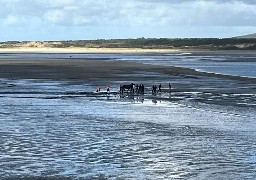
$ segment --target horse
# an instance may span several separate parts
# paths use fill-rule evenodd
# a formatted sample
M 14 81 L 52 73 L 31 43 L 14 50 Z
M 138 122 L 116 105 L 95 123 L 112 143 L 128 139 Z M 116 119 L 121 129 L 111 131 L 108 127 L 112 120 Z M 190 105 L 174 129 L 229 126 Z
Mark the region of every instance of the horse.
M 122 92 L 126 90 L 134 93 L 134 85 L 136 84 L 132 83 L 129 85 L 121 85 L 120 88 L 120 92 Z

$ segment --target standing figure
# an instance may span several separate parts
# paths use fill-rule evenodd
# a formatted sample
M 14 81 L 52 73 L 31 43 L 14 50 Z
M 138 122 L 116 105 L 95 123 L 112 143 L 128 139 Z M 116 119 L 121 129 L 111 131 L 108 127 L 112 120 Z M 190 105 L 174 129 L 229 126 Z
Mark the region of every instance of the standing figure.
M 101 88 L 99 87 L 97 87 L 96 92 L 100 92 Z
M 171 84 L 169 82 L 169 93 L 171 93 Z
M 109 84 L 106 88 L 106 89 L 109 94 L 110 90 L 110 88 Z
M 152 94 L 155 95 L 157 91 L 157 87 L 158 86 L 154 85 L 152 87 Z
M 161 87 L 162 89 L 162 85 L 160 84 L 158 88 L 159 92 L 161 93 L 162 92 Z
M 153 84 L 152 89 L 152 94 L 154 94 L 154 90 L 155 86 Z
M 135 90 L 135 84 L 131 83 L 131 93 L 134 94 Z
M 124 89 L 123 85 L 120 85 L 120 94 L 123 94 L 124 93 Z
M 144 94 L 145 89 L 144 84 L 142 84 L 141 89 L 141 94 Z
M 140 83 L 139 88 L 139 92 L 137 93 L 141 94 L 142 89 L 142 85 Z
M 135 93 L 138 93 L 139 92 L 139 88 L 138 84 L 136 84 L 135 89 Z

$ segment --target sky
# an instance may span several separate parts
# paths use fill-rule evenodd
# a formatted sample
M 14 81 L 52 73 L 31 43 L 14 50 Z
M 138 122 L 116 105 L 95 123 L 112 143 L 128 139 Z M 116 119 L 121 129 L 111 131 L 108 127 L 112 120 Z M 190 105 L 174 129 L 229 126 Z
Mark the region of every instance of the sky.
M 150 38 L 201 38 L 210 37 L 219 38 L 232 37 L 245 34 L 256 33 L 256 0 L 0 0 L 0 41 L 12 41 L 37 40 L 41 41 L 50 40 L 72 40 L 95 39 L 139 38 L 141 37 Z

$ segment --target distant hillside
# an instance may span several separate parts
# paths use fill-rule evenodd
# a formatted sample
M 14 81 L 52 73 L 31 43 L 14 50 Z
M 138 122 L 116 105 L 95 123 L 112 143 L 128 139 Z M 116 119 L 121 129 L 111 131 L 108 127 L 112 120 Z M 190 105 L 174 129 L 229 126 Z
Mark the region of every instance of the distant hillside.
M 185 39 L 176 38 L 172 39 L 168 38 L 138 38 L 136 39 L 103 39 L 93 40 L 57 41 L 14 41 L 0 42 L 0 48 L 26 48 L 30 47 L 37 48 L 131 48 L 154 49 L 201 49 L 224 50 L 256 50 L 256 38 L 225 38 L 221 39 L 217 38 L 183 38 Z
M 256 33 L 252 33 L 254 34 L 250 34 L 236 37 L 237 38 L 256 38 Z

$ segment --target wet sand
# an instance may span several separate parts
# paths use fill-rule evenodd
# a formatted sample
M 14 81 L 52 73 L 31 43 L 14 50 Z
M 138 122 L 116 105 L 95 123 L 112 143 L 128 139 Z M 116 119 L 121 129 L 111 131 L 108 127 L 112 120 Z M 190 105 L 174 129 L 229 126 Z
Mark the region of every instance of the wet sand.
M 89 59 L 50 59 L 47 58 L 43 59 L 0 59 L 0 78 L 35 79 L 43 79 L 66 80 L 76 80 L 101 79 L 99 78 L 108 79 L 112 79 L 127 80 L 127 77 L 124 78 L 123 75 L 126 74 L 131 75 L 130 79 L 135 79 L 133 80 L 139 81 L 144 78 L 149 78 L 146 76 L 142 77 L 138 77 L 132 78 L 132 73 L 133 74 L 137 74 L 134 72 L 141 72 L 143 75 L 143 72 L 152 73 L 160 73 L 182 77 L 187 78 L 198 78 L 198 76 L 227 79 L 252 82 L 256 82 L 255 78 L 251 78 L 235 76 L 224 75 L 211 73 L 202 72 L 198 72 L 192 69 L 187 68 L 175 67 L 169 67 L 158 65 L 148 65 L 136 63 L 96 59 L 95 60 Z
M 91 84 L 96 84 L 104 86 L 108 84 L 117 87 L 121 84 L 133 82 L 138 84 L 142 83 L 145 84 L 149 92 L 153 84 L 157 85 L 162 83 L 163 87 L 163 92 L 169 92 L 168 83 L 172 82 L 173 92 L 182 93 L 182 95 L 186 95 L 186 91 L 188 93 L 187 97 L 190 98 L 193 96 L 193 92 L 196 92 L 199 97 L 200 94 L 200 101 L 209 103 L 228 104 L 233 104 L 237 101 L 237 97 L 233 97 L 233 94 L 254 94 L 256 87 L 255 85 L 256 79 L 252 78 L 240 77 L 202 72 L 198 72 L 192 69 L 176 67 L 170 67 L 158 65 L 149 65 L 130 62 L 108 60 L 96 59 L 46 59 L 0 59 L 0 78 L 15 79 L 43 79 L 52 80 L 75 81 L 90 81 Z M 212 98 L 206 93 L 211 93 L 211 95 L 218 99 L 209 101 L 207 100 Z M 223 94 L 227 94 L 228 98 L 223 98 Z
M 0 66 L 0 103 L 1 107 L 0 114 L 1 124 L 0 131 L 1 153 L 0 164 L 4 167 L 0 171 L 0 176 L 4 178 L 21 179 L 45 179 L 49 178 L 68 179 L 170 179 L 255 179 L 255 136 L 255 84 L 251 79 L 200 73 L 190 69 L 141 64 L 107 60 L 65 59 L 0 59 Z M 120 83 L 144 83 L 146 87 L 146 94 L 140 98 L 128 99 L 117 97 L 112 93 L 107 96 L 94 92 L 98 85 L 111 85 L 111 92 L 117 92 Z M 163 93 L 152 97 L 150 90 L 151 85 L 160 83 L 164 86 Z M 167 85 L 170 81 L 173 86 L 173 92 L 169 97 Z M 237 107 L 238 103 L 245 103 L 244 108 Z M 253 104 L 252 108 L 248 108 L 249 104 Z M 231 107 L 226 105 L 237 105 Z
M 136 63 L 97 59 L 94 60 L 90 59 L 50 59 L 47 58 L 43 59 L 0 59 L 0 77 L 3 78 L 28 79 L 43 79 L 66 80 L 76 80 L 101 79 L 99 78 L 108 79 L 112 79 L 127 80 L 127 77 L 123 77 L 124 74 L 137 74 L 134 72 L 160 73 L 188 78 L 198 78 L 198 76 L 210 77 L 215 78 L 219 78 L 252 82 L 256 82 L 255 78 L 250 78 L 235 76 L 224 75 L 211 73 L 202 72 L 198 72 L 192 69 L 187 68 L 175 67 L 169 67 L 158 65 L 148 65 Z M 132 78 L 132 76 L 128 79 L 141 80 L 147 76 Z

